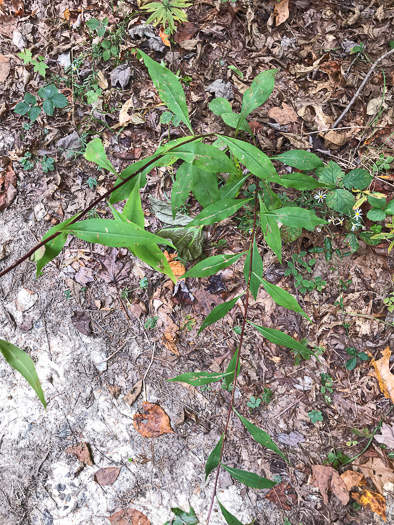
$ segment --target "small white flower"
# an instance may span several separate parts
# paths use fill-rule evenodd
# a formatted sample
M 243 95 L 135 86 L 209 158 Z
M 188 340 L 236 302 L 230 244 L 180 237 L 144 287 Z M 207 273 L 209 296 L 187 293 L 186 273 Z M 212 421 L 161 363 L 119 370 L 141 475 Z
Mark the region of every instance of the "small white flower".
M 78 73 L 78 69 L 76 65 L 72 64 L 71 67 L 71 68 L 74 73 Z
M 361 225 L 362 224 L 355 222 L 357 223 L 353 223 L 351 229 L 351 231 L 354 231 L 358 229 Z
M 335 224 L 335 217 L 331 216 L 330 218 L 329 216 L 328 223 L 331 224 L 329 223 Z
M 248 231 L 249 234 L 251 235 L 253 233 L 253 229 L 251 227 Z
M 344 218 L 343 217 L 335 219 L 334 224 L 338 226 L 338 225 L 342 226 L 344 221 Z
M 359 208 L 357 208 L 354 212 L 354 219 L 356 219 L 356 220 L 361 218 L 362 216 L 362 210 Z
M 320 190 L 315 194 L 314 198 L 319 202 L 317 203 L 322 203 L 326 197 L 326 192 Z

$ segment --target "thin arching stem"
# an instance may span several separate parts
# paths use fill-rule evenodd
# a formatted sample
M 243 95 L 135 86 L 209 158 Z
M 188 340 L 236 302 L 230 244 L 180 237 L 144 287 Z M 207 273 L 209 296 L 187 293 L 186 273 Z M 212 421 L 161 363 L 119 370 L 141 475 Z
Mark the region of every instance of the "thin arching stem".
M 229 425 L 231 418 L 238 375 L 238 370 L 247 318 L 250 292 L 250 285 L 252 270 L 253 253 L 257 218 L 258 198 L 258 182 L 256 179 L 255 203 L 253 223 L 253 228 L 250 243 L 250 257 L 248 281 L 247 283 L 245 305 L 244 312 L 237 357 L 235 368 L 233 385 L 231 398 L 226 420 L 221 447 L 218 466 L 217 465 L 214 486 L 207 518 L 207 525 L 209 524 L 210 519 L 215 499 L 223 454 Z

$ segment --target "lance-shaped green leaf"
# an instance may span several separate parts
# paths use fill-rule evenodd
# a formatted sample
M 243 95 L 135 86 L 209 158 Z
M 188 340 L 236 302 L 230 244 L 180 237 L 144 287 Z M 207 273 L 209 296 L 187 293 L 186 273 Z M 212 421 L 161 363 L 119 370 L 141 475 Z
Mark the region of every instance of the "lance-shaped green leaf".
M 258 427 L 254 425 L 240 414 L 233 408 L 234 411 L 253 438 L 257 442 L 266 448 L 274 452 L 279 455 L 287 462 L 288 462 L 284 455 L 277 446 L 272 440 L 268 433 L 267 433 Z
M 145 224 L 144 213 L 142 207 L 140 191 L 140 184 L 141 174 L 139 174 L 133 189 L 123 209 L 122 216 L 128 221 L 135 224 L 143 229 Z
M 310 152 L 302 150 L 291 150 L 270 158 L 276 160 L 277 160 L 287 165 L 301 170 L 308 171 L 325 166 L 318 156 Z
M 16 346 L 4 340 L 0 340 L 0 352 L 11 367 L 18 371 L 29 383 L 36 393 L 45 409 L 46 407 L 46 402 L 38 376 L 34 366 L 34 362 L 28 354 Z
M 302 309 L 296 300 L 293 295 L 281 288 L 275 285 L 270 283 L 256 274 L 255 276 L 262 284 L 264 288 L 267 292 L 277 304 L 283 307 L 298 313 L 305 317 L 308 321 L 312 322 L 308 316 Z
M 234 380 L 236 363 L 238 358 L 239 346 L 236 351 L 232 357 L 226 370 L 226 374 L 229 373 L 233 374 L 224 378 L 224 382 L 227 388 L 229 387 Z M 237 378 L 239 374 L 241 366 L 240 361 L 239 360 L 238 364 Z
M 184 228 L 167 228 L 159 231 L 157 235 L 165 239 L 169 239 L 175 247 L 178 253 L 179 257 L 186 261 L 195 260 L 201 256 L 203 244 L 203 240 L 202 229 L 199 227 L 189 227 L 189 225 Z
M 244 294 L 241 294 L 233 299 L 218 305 L 211 311 L 205 319 L 199 330 L 197 335 L 199 335 L 201 331 L 225 316 L 234 306 L 238 300 Z
M 171 196 L 171 204 L 173 219 L 180 208 L 184 203 L 192 190 L 193 184 L 193 165 L 186 162 L 183 162 L 176 172 L 175 181 L 173 185 Z
M 152 243 L 159 243 L 168 245 L 174 247 L 172 243 L 146 231 L 134 224 L 130 223 L 124 223 L 107 219 L 89 219 L 64 227 L 61 231 L 74 235 L 79 238 L 88 242 L 101 244 L 111 247 L 127 247 L 134 244 L 141 245 Z
M 232 113 L 232 107 L 229 101 L 226 99 L 222 97 L 217 97 L 212 100 L 209 104 L 209 108 L 215 115 L 220 116 L 225 113 Z
M 250 144 L 240 140 L 228 137 L 220 136 L 220 138 L 230 149 L 239 162 L 248 168 L 251 173 L 264 180 L 280 183 L 281 179 L 277 173 L 275 168 L 268 156 L 256 147 Z
M 220 459 L 220 454 L 223 442 L 224 436 L 223 432 L 219 441 L 210 454 L 207 460 L 205 467 L 205 480 L 207 479 L 209 475 L 214 469 L 218 467 Z
M 255 77 L 250 87 L 245 92 L 243 96 L 241 114 L 244 117 L 263 104 L 268 98 L 272 92 L 275 84 L 275 75 L 278 70 L 274 69 L 272 70 L 268 70 L 261 73 Z
M 221 118 L 222 118 L 225 124 L 232 128 L 244 131 L 248 133 L 253 134 L 251 129 L 246 119 L 242 116 L 234 112 L 230 112 L 232 113 L 225 113 L 221 114 Z
M 276 484 L 275 482 L 251 472 L 230 467 L 222 464 L 223 468 L 228 472 L 229 472 L 231 476 L 247 486 L 256 489 L 265 489 L 274 487 Z
M 319 188 L 326 188 L 327 184 L 318 181 L 311 176 L 304 173 L 294 172 L 296 173 L 286 173 L 280 176 L 279 181 L 277 183 L 287 188 L 292 188 L 303 191 L 307 190 L 311 190 Z
M 250 264 L 252 262 L 252 274 L 250 278 L 250 290 L 255 300 L 256 300 L 260 284 L 259 280 L 256 278 L 256 274 L 262 276 L 264 271 L 264 266 L 263 261 L 260 255 L 257 244 L 254 237 L 253 246 L 252 261 L 250 255 L 250 249 L 248 252 L 245 260 L 244 269 L 244 276 L 246 284 L 249 282 Z
M 189 226 L 194 226 L 209 225 L 214 223 L 219 222 L 229 217 L 235 213 L 239 209 L 252 199 L 223 199 L 218 201 L 211 205 L 206 208 L 189 223 Z
M 105 152 L 103 144 L 100 138 L 94 138 L 91 142 L 87 144 L 84 156 L 88 161 L 94 162 L 102 168 L 107 170 L 113 173 L 113 174 L 117 174 L 116 170 L 112 165 L 107 156 Z
M 271 210 L 264 214 L 268 217 L 271 217 L 287 226 L 304 228 L 310 231 L 314 230 L 317 225 L 326 224 L 328 222 L 318 217 L 310 210 L 298 207 L 289 207 L 291 206 L 273 210 Z
M 282 263 L 282 240 L 279 227 L 275 219 L 274 218 L 264 214 L 268 211 L 259 192 L 260 214 L 260 218 L 261 228 L 266 242 L 278 258 L 279 262 Z
M 153 83 L 158 91 L 160 98 L 166 105 L 189 129 L 193 133 L 188 113 L 185 95 L 180 82 L 176 76 L 168 69 L 160 65 L 139 49 L 139 53 L 143 59 Z
M 220 197 L 222 199 L 234 198 L 237 197 L 240 189 L 243 185 L 249 175 L 247 175 L 239 179 L 237 177 L 235 180 L 231 181 L 228 180 L 226 184 L 220 188 L 219 187 Z
M 33 255 L 35 255 L 34 258 L 37 264 L 37 270 L 36 277 L 42 274 L 42 268 L 48 263 L 58 256 L 62 250 L 64 246 L 67 239 L 67 233 L 62 233 L 47 243 Z M 59 224 L 54 226 L 43 236 L 42 240 L 44 240 L 61 230 L 71 222 L 76 216 L 74 216 Z
M 310 355 L 310 352 L 306 346 L 300 342 L 296 340 L 290 336 L 278 330 L 264 327 L 257 325 L 250 321 L 246 321 L 254 327 L 267 339 L 271 342 L 277 345 L 285 347 L 298 352 L 305 359 L 309 359 Z
M 189 372 L 191 373 L 186 373 L 179 375 L 173 378 L 166 381 L 173 382 L 183 382 L 189 384 L 193 386 L 200 386 L 220 381 L 227 375 L 231 375 L 231 373 L 228 374 L 224 373 L 194 372 Z
M 237 260 L 248 252 L 242 252 L 242 253 L 231 255 L 233 254 L 223 254 L 209 257 L 202 261 L 197 264 L 183 275 L 182 278 L 191 277 L 207 277 L 215 274 L 219 271 L 231 265 L 237 261 Z
M 186 143 L 170 150 L 168 154 L 193 164 L 202 170 L 214 173 L 237 173 L 237 169 L 226 154 L 213 146 L 197 141 Z
M 233 515 L 222 505 L 218 499 L 219 498 L 216 498 L 222 513 L 225 520 L 228 525 L 243 525 L 241 521 L 240 521 Z
M 214 173 L 203 170 L 195 165 L 192 165 L 191 171 L 192 173 L 192 190 L 194 195 L 197 200 L 204 208 L 212 204 L 220 199 L 220 195 L 218 185 L 218 179 L 216 174 Z

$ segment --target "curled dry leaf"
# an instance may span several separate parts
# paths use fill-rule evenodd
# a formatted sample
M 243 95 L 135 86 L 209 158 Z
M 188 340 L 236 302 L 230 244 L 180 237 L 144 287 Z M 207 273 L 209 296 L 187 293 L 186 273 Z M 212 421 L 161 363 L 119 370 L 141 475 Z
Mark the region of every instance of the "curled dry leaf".
M 14 199 L 17 193 L 16 187 L 17 185 L 16 176 L 11 163 L 6 166 L 4 171 L 0 173 L 0 211 L 2 211 L 10 206 Z
M 388 346 L 383 352 L 383 357 L 377 361 L 372 360 L 372 364 L 374 367 L 375 371 L 371 371 L 369 375 L 376 377 L 378 380 L 380 389 L 386 398 L 390 399 L 394 404 L 394 375 L 390 371 L 390 366 L 389 361 L 391 354 Z
M 133 98 L 132 97 L 124 103 L 119 113 L 119 124 L 113 126 L 113 129 L 123 126 L 127 124 L 132 124 L 136 125 L 145 123 L 145 121 L 138 113 L 132 113 L 130 116 L 128 113 L 131 108 L 134 108 Z
M 119 396 L 121 392 L 121 388 L 117 385 L 107 385 L 108 390 L 111 396 L 115 399 L 117 399 Z
M 81 443 L 73 447 L 72 447 L 65 449 L 65 452 L 72 455 L 76 456 L 79 461 L 89 466 L 93 466 L 93 463 L 91 455 L 88 444 L 86 443 Z
M 170 425 L 170 420 L 168 416 L 162 408 L 155 404 L 147 402 L 143 402 L 143 414 L 135 414 L 133 417 L 134 422 L 133 424 L 135 429 L 144 437 L 152 438 L 157 437 L 165 433 L 174 433 Z
M 109 521 L 110 521 L 111 525 L 151 525 L 149 519 L 139 511 L 135 509 L 124 509 L 108 517 Z
M 343 505 L 347 504 L 349 500 L 349 496 L 348 491 L 344 482 L 337 471 L 333 468 L 329 466 L 319 465 L 312 466 L 313 478 L 313 484 L 319 489 L 323 499 L 323 501 L 327 506 L 328 502 L 328 491 L 331 490 L 336 495 Z
M 103 468 L 99 470 L 95 473 L 94 478 L 95 482 L 96 482 L 102 486 L 106 486 L 111 485 L 115 482 L 119 475 L 121 468 L 122 467 L 106 467 L 108 468 Z
M 139 396 L 142 390 L 143 382 L 142 380 L 139 380 L 127 394 L 123 398 L 126 403 L 130 406 L 134 403 Z
M 355 492 L 351 493 L 352 498 L 360 505 L 372 511 L 382 517 L 382 518 L 386 523 L 386 503 L 385 499 L 381 494 L 372 492 L 367 489 L 363 489 L 362 495 Z
M 281 2 L 280 3 L 275 5 L 274 12 L 276 18 L 275 20 L 276 26 L 278 26 L 286 21 L 289 17 L 289 0 L 281 0 Z
M 343 473 L 340 476 L 345 485 L 347 490 L 349 491 L 354 487 L 367 484 L 366 483 L 363 474 L 360 473 L 355 471 L 349 470 L 348 470 Z

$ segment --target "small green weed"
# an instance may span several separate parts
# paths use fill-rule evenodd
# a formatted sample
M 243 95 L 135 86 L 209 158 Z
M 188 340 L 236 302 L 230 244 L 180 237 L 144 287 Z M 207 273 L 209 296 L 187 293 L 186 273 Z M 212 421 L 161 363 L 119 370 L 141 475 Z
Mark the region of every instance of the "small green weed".
M 344 454 L 340 451 L 333 451 L 329 453 L 328 452 L 327 458 L 324 462 L 324 464 L 330 464 L 333 468 L 337 468 L 342 464 L 346 463 L 350 458 L 348 455 Z
M 163 28 L 169 35 L 173 34 L 176 30 L 175 22 L 187 22 L 187 15 L 183 10 L 192 4 L 184 0 L 163 0 L 159 2 L 151 2 L 141 8 L 151 14 L 146 23 L 151 23 L 155 26 L 160 24 Z M 166 30 L 168 27 L 168 33 Z
M 97 179 L 95 177 L 91 177 L 91 175 L 87 180 L 87 184 L 90 189 L 92 189 L 96 187 L 98 183 Z
M 190 315 L 186 315 L 184 324 L 182 326 L 182 330 L 186 329 L 188 331 L 192 331 L 192 330 L 196 323 L 196 320 Z
M 384 300 L 383 302 L 387 307 L 389 312 L 394 312 L 394 292 L 393 292 L 387 296 Z
M 25 171 L 29 171 L 34 168 L 34 167 L 36 163 L 34 159 L 33 161 L 33 157 L 31 153 L 29 152 L 25 152 L 24 157 L 21 158 L 20 161 L 19 161 Z
M 307 251 L 303 251 L 298 254 L 293 254 L 291 260 L 287 262 L 288 269 L 285 272 L 285 276 L 293 275 L 295 280 L 295 285 L 300 291 L 302 293 L 310 292 L 316 289 L 320 292 L 327 284 L 320 275 L 311 280 L 305 279 L 300 272 L 304 271 L 310 274 L 317 259 L 312 258 L 307 261 L 303 259 L 307 256 Z
M 68 289 L 64 291 L 65 296 L 67 299 L 71 299 L 71 291 L 72 290 Z
M 55 162 L 53 158 L 49 157 L 48 157 L 44 155 L 41 161 L 42 169 L 42 170 L 44 173 L 48 173 L 49 171 L 53 171 L 55 168 Z
M 250 398 L 248 402 L 246 403 L 248 407 L 249 407 L 252 409 L 258 408 L 260 405 L 262 401 L 260 398 L 255 398 L 255 396 L 250 396 Z
M 324 396 L 325 401 L 330 405 L 332 403 L 332 399 L 330 395 L 328 395 L 333 393 L 333 379 L 330 375 L 325 373 L 321 373 L 321 384 L 320 391 Z
M 34 72 L 38 72 L 39 74 L 45 78 L 46 74 L 46 69 L 48 69 L 48 67 L 45 63 L 45 57 L 41 56 L 37 56 L 37 60 L 33 59 L 33 55 L 29 49 L 26 49 L 26 50 L 22 52 L 17 54 L 17 56 L 23 60 L 25 66 L 30 64 L 34 66 Z
M 323 420 L 323 415 L 321 411 L 314 409 L 307 414 L 313 424 L 324 421 Z
M 147 277 L 144 277 L 140 280 L 139 285 L 141 290 L 143 290 L 147 288 L 149 283 L 149 281 Z
M 359 352 L 353 347 L 349 347 L 345 349 L 348 355 L 352 356 L 346 363 L 345 365 L 346 369 L 350 371 L 354 370 L 358 363 L 358 360 L 362 361 L 366 361 L 370 358 L 369 357 L 365 352 Z
M 67 98 L 52 84 L 38 90 L 38 96 L 43 99 L 42 109 L 38 104 L 36 97 L 29 93 L 25 93 L 23 102 L 19 102 L 14 109 L 15 114 L 23 115 L 27 115 L 29 119 L 33 122 L 37 119 L 41 112 L 41 108 L 49 117 L 53 115 L 55 108 L 64 108 L 68 103 Z
M 154 318 L 148 317 L 145 323 L 144 324 L 144 328 L 147 330 L 151 330 L 155 328 L 157 324 L 159 317 L 157 316 L 152 317 Z

